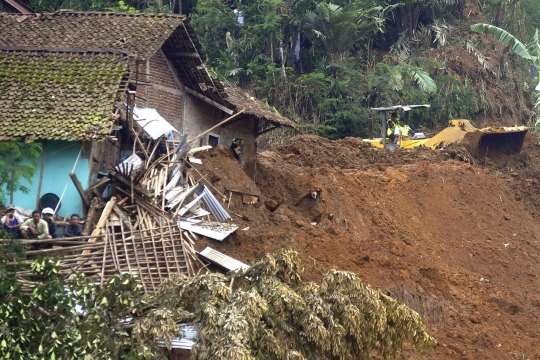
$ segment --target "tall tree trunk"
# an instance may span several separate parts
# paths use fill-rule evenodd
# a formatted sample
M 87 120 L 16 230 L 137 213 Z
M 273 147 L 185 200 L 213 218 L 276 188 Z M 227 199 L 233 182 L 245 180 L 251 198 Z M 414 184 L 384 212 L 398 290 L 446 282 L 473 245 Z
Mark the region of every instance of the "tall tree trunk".
M 282 75 L 285 79 L 286 77 L 285 60 L 283 45 L 283 43 L 284 42 L 280 41 L 280 53 L 281 59 Z

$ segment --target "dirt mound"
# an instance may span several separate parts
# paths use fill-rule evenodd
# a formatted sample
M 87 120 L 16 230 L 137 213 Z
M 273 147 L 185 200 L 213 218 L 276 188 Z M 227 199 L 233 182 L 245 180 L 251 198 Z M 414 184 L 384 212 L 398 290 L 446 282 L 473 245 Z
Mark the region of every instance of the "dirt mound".
M 407 350 L 399 357 L 403 359 L 508 359 L 540 357 L 536 324 L 540 296 L 536 290 L 540 283 L 540 254 L 538 250 L 540 227 L 534 219 L 540 214 L 540 165 L 540 147 L 535 136 L 528 137 L 521 153 L 509 156 L 472 158 L 464 142 L 436 152 L 426 149 L 402 150 L 392 153 L 368 147 L 358 139 L 328 140 L 312 136 L 294 138 L 291 143 L 260 155 L 256 182 L 261 194 L 259 203 L 230 209 L 241 229 L 221 243 L 203 239 L 195 245 L 200 248 L 209 245 L 248 264 L 275 249 L 292 246 L 297 249 L 306 267 L 306 279 L 319 281 L 322 273 L 333 268 L 353 271 L 367 282 L 409 305 L 420 313 L 438 342 L 430 351 L 420 354 Z M 229 154 L 217 151 L 208 155 L 203 162 L 201 172 L 231 158 Z M 236 164 L 213 170 L 224 180 L 241 168 Z
M 376 164 L 392 165 L 416 163 L 422 161 L 439 162 L 458 157 L 459 152 L 465 153 L 469 151 L 463 147 L 458 151 L 459 146 L 455 145 L 443 151 L 432 151 L 426 148 L 416 148 L 412 150 L 399 149 L 393 152 L 388 151 L 374 147 L 360 138 L 349 137 L 335 141 L 313 135 L 301 135 L 292 138 L 288 144 L 280 146 L 260 154 L 261 161 L 289 164 L 299 167 L 317 168 L 326 166 L 344 169 L 367 169 Z

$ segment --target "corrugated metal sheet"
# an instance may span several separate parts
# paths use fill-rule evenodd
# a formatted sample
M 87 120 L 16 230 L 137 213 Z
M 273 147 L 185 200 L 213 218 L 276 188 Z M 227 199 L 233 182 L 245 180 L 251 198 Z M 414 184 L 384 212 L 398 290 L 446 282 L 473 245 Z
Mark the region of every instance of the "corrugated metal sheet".
M 165 190 L 168 191 L 169 191 L 175 187 L 178 183 L 181 177 L 181 171 L 180 173 L 181 166 L 180 162 L 178 165 L 176 165 L 173 171 L 173 176 L 170 181 L 166 186 Z
M 200 199 L 205 195 L 203 194 L 202 194 L 198 196 L 192 201 L 183 207 L 179 210 L 179 215 L 182 216 L 193 207 L 197 204 Z
M 238 229 L 238 226 L 232 224 L 217 222 L 200 222 L 194 225 L 193 221 L 180 221 L 179 224 L 180 228 L 186 230 L 211 238 L 215 240 L 221 241 Z
M 150 137 L 155 140 L 164 135 L 168 134 L 173 131 L 179 132 L 153 108 L 140 108 L 134 107 L 134 118 Z
M 192 325 L 184 324 L 178 324 L 180 331 L 183 331 L 182 337 L 173 338 L 172 343 L 172 348 L 179 349 L 184 349 L 191 350 L 193 345 L 194 345 L 198 335 L 197 330 Z M 156 343 L 158 347 L 166 348 L 164 340 L 157 340 Z
M 144 162 L 142 160 L 138 155 L 134 154 L 132 154 L 121 162 L 119 165 L 117 165 L 115 169 L 119 172 L 123 173 L 124 169 L 128 171 L 134 171 L 138 169 L 143 166 Z M 131 166 L 133 166 L 132 170 Z M 121 165 L 123 164 L 124 166 Z
M 209 261 L 226 269 L 230 271 L 240 269 L 244 270 L 249 268 L 250 266 L 220 252 L 215 250 L 210 247 L 206 247 L 204 250 L 198 253 L 199 255 Z
M 205 203 L 214 217 L 218 221 L 224 221 L 228 219 L 232 219 L 231 217 L 205 185 L 201 188 L 201 187 L 197 188 L 196 193 L 198 195 L 204 194 L 203 198 L 202 198 Z

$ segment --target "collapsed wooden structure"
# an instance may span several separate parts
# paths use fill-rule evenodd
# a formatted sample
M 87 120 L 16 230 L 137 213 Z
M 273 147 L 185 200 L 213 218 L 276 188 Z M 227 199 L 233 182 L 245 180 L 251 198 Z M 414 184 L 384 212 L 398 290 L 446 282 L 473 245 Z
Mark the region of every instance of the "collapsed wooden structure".
M 37 247 L 26 252 L 29 258 L 41 255 L 60 256 L 61 274 L 67 277 L 76 273 L 94 276 L 102 283 L 117 273 L 129 273 L 137 276 L 141 279 L 146 293 L 151 294 L 155 293 L 159 284 L 173 273 L 182 273 L 192 277 L 205 265 L 200 262 L 193 246 L 198 237 L 195 232 L 221 240 L 238 228 L 230 223 L 231 217 L 208 188 L 200 183 L 204 177 L 190 165 L 190 161 L 198 162 L 193 156 L 196 152 L 208 150 L 210 146 L 192 148 L 185 137 L 181 137 L 164 119 L 155 119 L 152 125 L 143 128 L 146 118 L 139 121 L 133 120 L 133 113 L 128 110 L 127 115 L 133 137 L 133 152 L 88 189 L 79 189 L 80 195 L 89 205 L 84 231 L 86 235 L 81 237 L 46 240 L 22 240 L 27 248 Z M 17 274 L 23 279 L 32 276 L 32 271 L 22 271 Z

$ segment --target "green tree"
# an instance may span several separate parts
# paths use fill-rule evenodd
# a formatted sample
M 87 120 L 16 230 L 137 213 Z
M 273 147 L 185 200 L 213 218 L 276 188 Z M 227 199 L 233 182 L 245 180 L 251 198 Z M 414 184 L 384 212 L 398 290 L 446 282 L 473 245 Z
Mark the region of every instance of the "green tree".
M 79 275 L 73 276 L 68 281 L 58 274 L 59 260 L 43 258 L 35 260 L 28 268 L 7 263 L 16 255 L 5 251 L 13 249 L 12 245 L 3 244 L 0 259 L 0 359 L 155 359 L 160 352 L 153 342 L 139 346 L 133 346 L 125 321 L 134 315 L 141 306 L 142 286 L 137 279 L 126 275 L 113 277 L 100 286 L 95 279 L 89 279 Z M 20 271 L 30 271 L 30 275 L 21 280 Z
M 427 348 L 432 340 L 418 314 L 404 305 L 365 284 L 354 273 L 332 270 L 324 275 L 321 285 L 302 281 L 303 268 L 294 250 L 281 250 L 265 257 L 245 271 L 223 274 L 206 274 L 188 278 L 181 275 L 173 276 L 162 284 L 157 295 L 152 297 L 143 296 L 140 280 L 128 275 L 117 275 L 101 284 L 95 279 L 73 274 L 68 280 L 59 274 L 59 259 L 38 258 L 29 265 L 15 265 L 14 258 L 20 258 L 20 247 L 12 241 L 0 246 L 0 359 L 160 359 L 164 353 L 156 346 L 156 339 L 164 339 L 169 347 L 173 338 L 179 336 L 177 321 L 188 322 L 197 327 L 199 335 L 193 350 L 194 359 L 279 359 L 288 358 L 369 359 L 373 349 L 385 358 L 396 357 L 406 340 L 419 349 Z M 127 325 L 132 320 L 136 325 Z
M 31 184 L 32 178 L 37 170 L 37 162 L 40 155 L 41 145 L 38 143 L 30 143 L 26 144 L 22 142 L 13 140 L 0 142 L 0 204 L 4 203 L 8 200 L 8 195 L 16 191 L 29 192 L 29 189 L 21 183 L 21 179 L 25 179 Z
M 353 273 L 334 270 L 325 273 L 321 285 L 303 281 L 302 277 L 303 267 L 296 252 L 290 250 L 280 250 L 265 257 L 245 271 L 231 272 L 226 275 L 216 274 L 199 275 L 191 278 L 180 275 L 174 276 L 161 285 L 160 292 L 152 301 L 153 309 L 135 326 L 134 333 L 143 344 L 162 337 L 170 347 L 171 339 L 178 334 L 175 324 L 179 321 L 191 323 L 198 329 L 198 339 L 192 351 L 195 359 L 314 359 L 318 358 L 335 359 L 370 359 L 372 350 L 377 351 L 383 358 L 396 357 L 405 341 L 409 341 L 418 349 L 426 348 L 432 340 L 418 314 L 404 305 L 365 284 Z
M 530 44 L 526 46 L 517 38 L 503 29 L 489 24 L 477 24 L 471 25 L 471 30 L 484 33 L 489 34 L 495 37 L 504 45 L 508 46 L 509 50 L 513 53 L 528 61 L 535 69 L 538 82 L 535 89 L 536 91 L 536 101 L 535 106 L 537 110 L 538 117 L 535 124 L 536 131 L 540 131 L 540 78 L 538 74 L 540 73 L 540 32 L 537 30 Z

